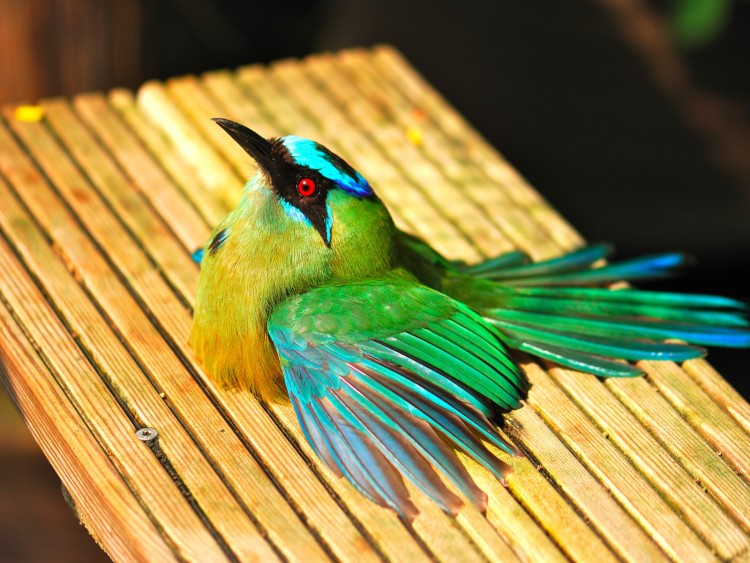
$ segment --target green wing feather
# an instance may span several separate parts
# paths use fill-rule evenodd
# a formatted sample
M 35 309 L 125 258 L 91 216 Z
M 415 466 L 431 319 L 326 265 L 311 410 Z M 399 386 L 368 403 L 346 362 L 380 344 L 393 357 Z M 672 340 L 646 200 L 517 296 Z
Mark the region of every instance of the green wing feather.
M 496 407 L 505 410 L 516 408 L 526 385 L 508 356 L 496 330 L 468 308 L 444 295 L 409 280 L 385 279 L 344 285 L 322 287 L 284 301 L 274 309 L 268 323 L 269 334 L 278 352 L 290 398 L 310 445 L 335 473 L 346 476 L 361 492 L 379 504 L 393 508 L 407 519 L 417 514 L 401 479 L 404 475 L 449 513 L 455 513 L 462 502 L 441 481 L 437 469 L 481 509 L 486 508 L 486 495 L 478 489 L 447 443 L 466 452 L 503 479 L 510 468 L 490 453 L 479 437 L 515 455 L 520 452 L 496 433 L 488 419 Z

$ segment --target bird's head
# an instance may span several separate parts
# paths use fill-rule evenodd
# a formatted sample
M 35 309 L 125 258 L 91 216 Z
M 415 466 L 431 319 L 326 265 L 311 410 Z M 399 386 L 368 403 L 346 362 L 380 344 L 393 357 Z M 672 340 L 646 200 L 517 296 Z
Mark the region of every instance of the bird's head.
M 265 217 L 265 227 L 273 223 L 266 236 L 272 231 L 282 237 L 290 256 L 303 254 L 319 262 L 330 274 L 329 279 L 350 279 L 364 276 L 392 266 L 394 251 L 394 227 L 390 215 L 365 178 L 340 157 L 315 141 L 295 136 L 288 136 L 276 139 L 266 139 L 243 125 L 229 120 L 217 118 L 216 122 L 258 163 L 258 173 L 248 185 L 247 204 L 261 208 L 255 217 Z M 252 227 L 256 230 L 265 228 L 256 222 Z

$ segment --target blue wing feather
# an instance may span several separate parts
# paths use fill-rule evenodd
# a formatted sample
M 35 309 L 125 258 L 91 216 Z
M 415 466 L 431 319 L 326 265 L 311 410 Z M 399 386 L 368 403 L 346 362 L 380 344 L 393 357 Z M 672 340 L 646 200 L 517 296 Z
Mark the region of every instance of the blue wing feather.
M 326 298 L 326 291 L 320 287 L 288 304 L 282 313 L 272 315 L 268 331 L 279 355 L 288 392 L 306 438 L 317 455 L 339 475 L 345 475 L 355 487 L 372 500 L 395 510 L 409 520 L 417 514 L 401 476 L 407 477 L 445 511 L 454 515 L 463 502 L 441 480 L 447 477 L 477 508 L 486 509 L 487 495 L 477 487 L 449 444 L 457 447 L 489 468 L 502 481 L 511 469 L 488 451 L 478 436 L 517 456 L 521 452 L 500 437 L 489 420 L 495 403 L 502 408 L 518 404 L 521 386 L 515 366 L 504 357 L 506 352 L 498 338 L 479 316 L 457 306 L 444 318 L 435 317 L 415 324 L 413 329 L 376 339 L 355 339 L 339 330 L 336 337 L 316 331 L 314 321 L 295 321 L 306 315 L 298 300 Z M 495 369 L 485 360 L 497 360 Z M 470 329 L 479 323 L 477 335 Z

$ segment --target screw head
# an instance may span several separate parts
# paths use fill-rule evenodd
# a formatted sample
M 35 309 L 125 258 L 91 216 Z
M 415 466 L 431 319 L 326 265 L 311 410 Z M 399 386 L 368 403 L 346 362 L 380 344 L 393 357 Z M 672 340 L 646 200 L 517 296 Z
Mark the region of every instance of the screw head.
M 155 441 L 158 437 L 158 432 L 153 428 L 148 427 L 144 427 L 136 431 L 136 435 L 138 439 L 144 442 L 149 443 Z

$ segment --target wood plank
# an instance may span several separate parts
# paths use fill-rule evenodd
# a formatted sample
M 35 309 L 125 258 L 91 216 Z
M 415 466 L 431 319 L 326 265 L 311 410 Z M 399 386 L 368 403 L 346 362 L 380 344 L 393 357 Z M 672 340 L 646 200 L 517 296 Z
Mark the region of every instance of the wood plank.
M 670 504 L 706 541 L 711 548 L 723 559 L 728 559 L 750 548 L 750 539 L 738 524 L 725 512 L 641 424 L 639 420 L 622 404 L 612 400 L 609 391 L 597 378 L 556 367 L 548 370 L 549 375 L 592 420 L 605 437 L 618 447 L 633 465 Z
M 124 176 L 101 141 L 95 138 L 74 113 L 67 101 L 63 99 L 52 99 L 41 103 L 48 123 L 72 158 L 78 163 L 91 184 L 111 208 L 127 210 L 117 216 L 154 262 L 158 263 L 165 278 L 183 295 L 197 292 L 196 266 L 182 244 L 168 231 L 168 227 L 154 212 L 144 196 L 145 188 L 139 188 L 135 182 Z M 201 229 L 201 222 L 194 225 L 204 241 L 208 234 L 208 229 Z M 202 244 L 192 236 L 190 250 Z
M 505 431 L 528 452 L 533 452 L 533 456 L 557 487 L 587 520 L 619 557 L 629 561 L 653 561 L 668 560 L 667 556 L 617 502 L 603 485 L 588 470 L 560 439 L 528 405 L 505 416 L 508 423 Z
M 692 378 L 683 370 L 671 362 L 641 362 L 646 367 L 649 379 L 689 422 L 693 427 L 697 429 L 746 480 L 750 480 L 750 437 L 735 420 L 710 398 L 710 396 L 697 386 Z
M 210 228 L 218 224 L 228 211 L 229 207 L 217 199 L 198 196 L 204 189 L 197 176 L 186 172 L 192 168 L 171 142 L 169 138 L 162 134 L 160 128 L 153 126 L 145 115 L 137 108 L 134 96 L 130 91 L 119 89 L 107 93 L 107 101 L 131 130 L 146 147 L 151 157 L 155 159 L 176 186 L 203 218 Z
M 205 221 L 198 210 L 189 201 L 177 185 L 154 159 L 154 154 L 147 149 L 107 102 L 104 95 L 100 93 L 92 93 L 73 97 L 73 104 L 80 118 L 98 138 L 116 163 L 123 170 L 124 175 L 114 175 L 114 181 L 131 179 L 133 187 L 149 202 L 155 213 L 161 216 L 163 221 L 173 232 L 185 249 L 191 251 L 203 245 L 210 233 L 211 225 Z
M 350 118 L 366 129 L 388 157 L 437 210 L 451 223 L 457 226 L 464 235 L 484 256 L 495 255 L 509 248 L 508 240 L 490 218 L 482 212 L 482 207 L 462 193 L 462 184 L 441 162 L 431 158 L 426 158 L 425 143 L 418 146 L 408 138 L 408 126 L 400 123 L 399 115 L 389 103 L 392 99 L 379 83 L 373 87 L 372 82 L 364 80 L 365 70 L 371 66 L 363 63 L 363 58 L 354 52 L 344 52 L 341 57 L 323 55 L 307 58 L 306 64 L 320 89 L 344 110 Z M 476 177 L 464 179 L 469 182 L 476 181 Z M 436 146 L 432 141 L 426 145 Z M 464 166 L 463 171 L 472 171 Z M 451 200 L 451 205 L 444 204 Z
M 180 147 L 191 172 L 208 192 L 216 195 L 217 199 L 227 208 L 233 207 L 238 200 L 242 181 L 238 186 L 238 179 L 229 165 L 214 148 L 210 146 L 196 128 L 180 113 L 160 83 L 154 81 L 145 84 L 139 88 L 137 95 L 139 106 L 153 125 L 158 126 L 163 135 L 167 136 L 173 145 Z
M 558 435 L 562 437 L 566 444 L 586 465 L 589 469 L 607 488 L 629 513 L 670 556 L 676 559 L 710 561 L 715 559 L 711 552 L 681 517 L 664 500 L 628 461 L 575 406 L 556 385 L 551 382 L 547 373 L 535 364 L 527 364 L 526 372 L 532 385 L 528 401 Z
M 54 347 L 55 355 L 45 354 L 44 359 L 64 386 L 64 391 L 74 404 L 77 411 L 83 413 L 106 452 L 114 452 L 114 461 L 141 501 L 166 535 L 172 545 L 177 546 L 179 556 L 195 558 L 211 557 L 220 560 L 227 559 L 220 547 L 186 501 L 169 474 L 152 453 L 135 435 L 137 428 L 147 425 L 148 418 L 133 422 L 121 409 L 116 399 L 112 396 L 92 365 L 88 362 L 38 291 L 34 291 L 34 284 L 14 261 L 11 250 L 3 242 L 0 246 L 0 262 L 3 271 L 1 279 L 7 285 L 3 293 L 14 313 L 34 340 Z M 171 440 L 168 428 L 162 435 L 161 443 Z M 63 267 L 47 262 L 49 270 Z M 75 383 L 65 379 L 75 373 Z M 43 252 L 41 245 L 33 249 Z
M 714 369 L 706 360 L 696 359 L 684 363 L 682 367 L 689 376 L 725 411 L 743 428 L 745 432 L 750 433 L 750 404 Z
M 510 461 L 515 472 L 508 477 L 510 492 L 518 502 L 570 559 L 581 561 L 592 560 L 603 562 L 619 560 L 602 539 L 578 513 L 528 458 L 516 458 Z M 518 507 L 504 501 L 506 497 L 502 495 L 492 495 L 487 516 L 496 527 L 500 528 L 500 520 L 507 527 L 512 527 L 505 521 L 518 519 L 523 523 L 519 526 L 520 537 L 513 536 L 511 545 L 521 544 L 530 559 L 546 559 L 547 555 L 539 551 L 537 546 L 544 543 L 537 538 L 537 528 L 524 525 L 525 515 L 517 515 Z M 501 432 L 504 438 L 509 438 L 506 434 Z M 493 453 L 500 453 L 493 449 Z
M 158 559 L 162 561 L 176 560 L 171 546 L 167 544 L 147 512 L 122 478 L 120 471 L 114 465 L 66 396 L 13 319 L 3 303 L 0 307 L 0 357 L 6 390 L 18 409 L 31 424 L 30 430 L 70 494 L 83 517 L 83 523 L 99 544 L 111 557 L 137 561 Z M 91 487 L 92 477 L 101 486 Z M 223 555 L 218 553 L 218 561 Z M 3 241 L 0 246 L 6 248 Z
M 175 106 L 179 108 L 195 129 L 200 132 L 212 149 L 222 156 L 232 167 L 235 175 L 241 179 L 247 179 L 253 176 L 257 170 L 257 165 L 238 144 L 233 142 L 227 143 L 227 133 L 211 120 L 215 117 L 227 117 L 216 113 L 222 111 L 196 76 L 185 76 L 171 79 L 166 82 L 166 89 Z
M 327 78 L 332 72 L 329 56 L 323 55 L 306 59 L 307 73 L 334 103 L 344 111 L 348 119 L 364 130 L 382 153 L 408 183 L 409 187 L 421 195 L 435 211 L 440 220 L 455 227 L 461 235 L 461 240 L 467 242 L 473 250 L 469 258 L 486 256 L 487 252 L 480 241 L 495 239 L 494 231 L 477 211 L 456 189 L 432 163 L 421 158 L 415 147 L 405 139 L 403 132 L 392 126 L 388 117 L 378 114 L 379 105 L 366 97 L 359 96 L 345 81 L 337 81 L 336 88 Z M 379 175 L 377 171 L 369 176 L 377 186 Z M 400 202 L 396 209 L 402 208 Z M 452 205 L 445 205 L 449 200 Z
M 574 559 L 596 559 L 600 561 L 613 561 L 618 560 L 601 539 L 580 517 L 554 488 L 537 470 L 528 458 L 511 458 L 490 445 L 490 450 L 513 467 L 513 472 L 508 477 L 508 490 L 498 489 L 496 479 L 485 469 L 471 459 L 459 452 L 459 456 L 479 486 L 488 493 L 489 504 L 486 516 L 489 522 L 523 560 L 535 560 L 554 561 L 565 559 L 559 549 Z
M 664 397 L 654 391 L 645 378 L 608 379 L 604 383 L 610 390 L 641 422 L 694 478 L 711 493 L 746 530 L 750 530 L 750 514 L 747 509 L 750 504 L 750 485 L 729 466 L 718 451 L 709 445 L 671 406 Z

